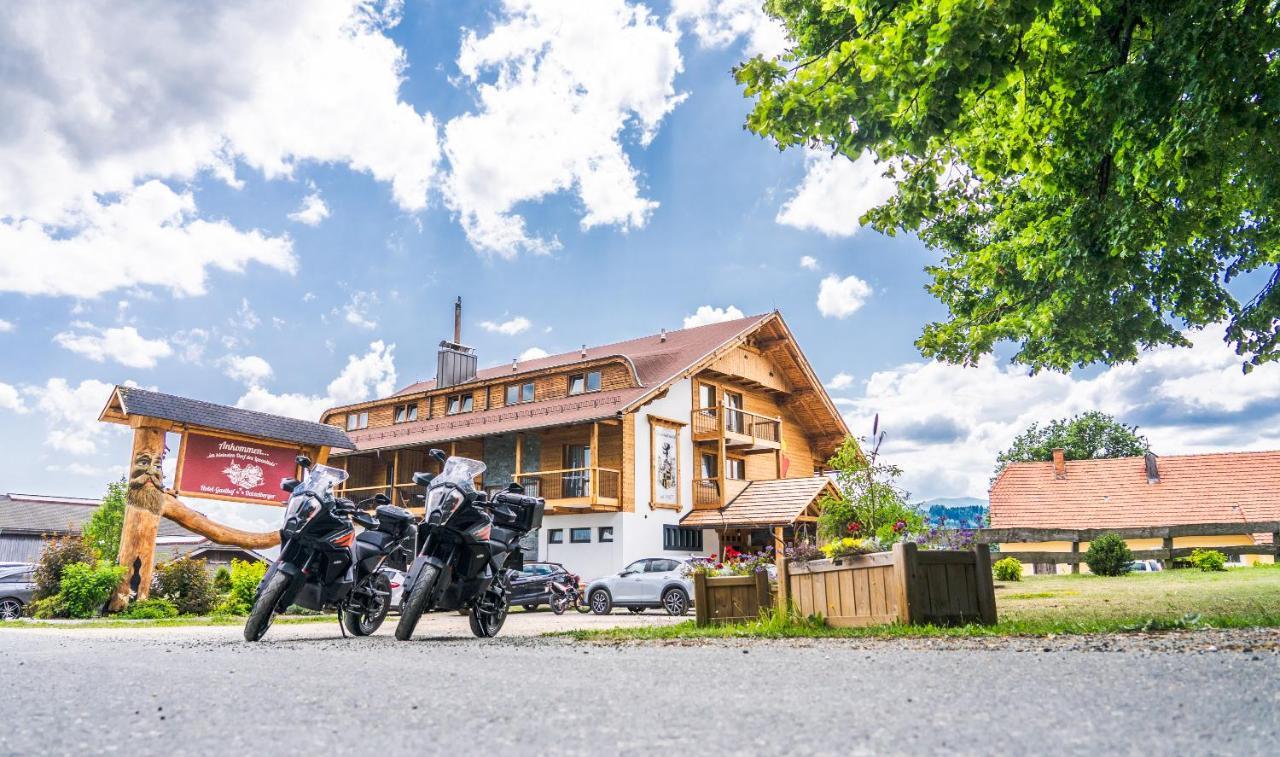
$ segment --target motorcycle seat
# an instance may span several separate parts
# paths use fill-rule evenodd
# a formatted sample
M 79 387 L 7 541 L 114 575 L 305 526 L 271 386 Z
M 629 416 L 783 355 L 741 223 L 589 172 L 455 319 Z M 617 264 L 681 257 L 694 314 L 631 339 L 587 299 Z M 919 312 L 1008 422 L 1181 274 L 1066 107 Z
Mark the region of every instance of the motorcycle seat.
M 353 544 L 354 556 L 357 562 L 376 555 L 383 551 L 393 539 L 389 534 L 379 531 L 367 530 L 360 533 L 356 538 Z

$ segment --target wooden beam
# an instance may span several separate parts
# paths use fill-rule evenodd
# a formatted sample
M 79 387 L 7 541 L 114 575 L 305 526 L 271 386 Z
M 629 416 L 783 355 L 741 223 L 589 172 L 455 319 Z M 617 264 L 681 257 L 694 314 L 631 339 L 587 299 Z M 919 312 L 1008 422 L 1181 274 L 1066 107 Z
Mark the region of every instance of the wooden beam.
M 774 526 L 773 530 L 775 562 L 777 574 L 777 597 L 776 610 L 783 612 L 788 612 L 789 605 L 788 588 L 789 582 L 785 549 L 784 526 Z
M 212 521 L 202 514 L 188 507 L 169 492 L 166 493 L 163 509 L 163 516 L 191 531 L 205 537 L 218 544 L 231 545 L 249 549 L 263 549 L 280 545 L 280 536 L 278 531 L 261 532 L 250 532 L 225 526 Z
M 514 474 L 516 483 L 519 483 L 522 471 L 522 460 L 525 437 L 524 433 L 517 433 L 515 437 Z
M 599 440 L 599 422 L 593 422 L 591 426 L 590 447 L 590 464 L 588 469 L 590 493 L 590 499 L 593 504 L 598 501 L 599 482 L 598 477 L 592 468 L 598 468 L 600 463 Z
M 1280 530 L 1280 521 L 1228 522 L 1121 528 L 1072 529 L 1058 528 L 998 528 L 978 529 L 974 531 L 974 540 L 981 543 L 1014 543 L 1060 541 L 1091 541 L 1107 533 L 1114 533 L 1125 539 L 1136 539 L 1197 536 L 1241 535 L 1259 533 L 1269 533 Z

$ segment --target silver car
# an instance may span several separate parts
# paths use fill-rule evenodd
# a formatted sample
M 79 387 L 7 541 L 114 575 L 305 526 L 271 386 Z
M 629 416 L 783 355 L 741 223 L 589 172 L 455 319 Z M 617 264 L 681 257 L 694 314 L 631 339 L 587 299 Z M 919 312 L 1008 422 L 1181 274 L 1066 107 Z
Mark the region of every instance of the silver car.
M 635 561 L 618 573 L 597 579 L 588 586 L 586 596 L 591 610 L 597 614 L 608 614 L 616 607 L 624 607 L 633 613 L 639 613 L 651 608 L 661 608 L 671 615 L 685 615 L 689 609 L 693 592 L 692 580 L 682 575 L 681 570 L 685 561 L 671 558 L 643 558 Z
M 0 564 L 0 621 L 15 620 L 21 617 L 25 606 L 30 603 L 36 587 L 33 576 L 36 566 L 22 563 Z

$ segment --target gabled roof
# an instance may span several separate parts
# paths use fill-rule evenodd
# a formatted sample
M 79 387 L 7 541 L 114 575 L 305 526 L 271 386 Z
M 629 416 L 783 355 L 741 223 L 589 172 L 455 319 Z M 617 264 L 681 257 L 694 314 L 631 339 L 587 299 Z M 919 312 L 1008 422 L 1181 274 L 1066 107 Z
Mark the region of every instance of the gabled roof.
M 324 446 L 340 449 L 353 449 L 354 446 L 343 431 L 330 425 L 221 405 L 133 387 L 116 386 L 99 420 L 127 424 L 130 416 L 142 416 L 156 418 L 186 425 L 231 432 L 248 436 L 296 444 Z
M 1066 461 L 1064 478 L 1056 478 L 1052 462 L 1012 463 L 1003 470 L 990 491 L 990 516 L 992 528 L 1115 528 L 1280 520 L 1280 451 L 1158 456 L 1159 482 L 1148 483 L 1144 457 Z
M 189 557 L 195 559 L 199 559 L 210 552 L 231 553 L 238 553 L 250 561 L 269 562 L 265 556 L 255 550 L 231 545 L 218 544 L 208 539 L 197 536 L 193 539 L 171 539 L 157 538 L 154 560 L 158 563 L 170 561 L 180 557 Z
M 0 533 L 21 533 L 39 535 L 77 535 L 102 501 L 94 499 L 30 494 L 11 493 L 0 495 Z M 191 532 L 166 519 L 160 519 L 159 536 L 192 536 Z
M 751 481 L 742 492 L 722 508 L 689 511 L 681 520 L 681 525 L 705 528 L 726 528 L 780 526 L 790 525 L 807 513 L 817 516 L 817 502 L 825 492 L 838 497 L 838 493 L 828 476 Z

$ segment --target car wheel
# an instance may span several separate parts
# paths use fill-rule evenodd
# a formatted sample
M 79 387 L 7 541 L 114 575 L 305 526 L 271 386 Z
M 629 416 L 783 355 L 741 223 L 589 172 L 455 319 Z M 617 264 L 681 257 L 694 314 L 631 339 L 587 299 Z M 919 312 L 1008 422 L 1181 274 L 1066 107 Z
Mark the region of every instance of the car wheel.
M 539 606 L 538 604 L 525 604 L 521 607 L 527 612 L 533 612 L 537 610 Z
M 681 616 L 687 613 L 689 605 L 688 597 L 684 590 L 679 588 L 671 588 L 664 593 L 662 597 L 663 606 L 670 616 Z
M 629 612 L 633 614 L 640 614 L 644 612 L 645 608 L 641 607 L 628 607 Z
M 20 600 L 13 598 L 6 598 L 0 601 L 0 620 L 8 621 L 9 620 L 16 620 L 21 617 L 23 605 Z
M 609 614 L 612 610 L 612 603 L 608 592 L 602 589 L 598 589 L 591 594 L 590 599 L 590 605 L 592 612 L 598 615 L 604 615 Z

